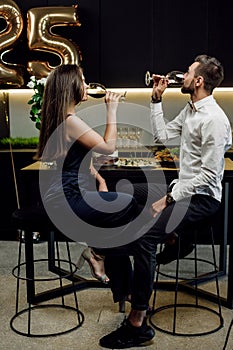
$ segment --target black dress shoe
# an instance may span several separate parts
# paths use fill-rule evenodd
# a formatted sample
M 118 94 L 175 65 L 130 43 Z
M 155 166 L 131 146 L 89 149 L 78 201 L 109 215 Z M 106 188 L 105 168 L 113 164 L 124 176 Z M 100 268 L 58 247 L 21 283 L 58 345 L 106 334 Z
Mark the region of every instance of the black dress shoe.
M 116 330 L 105 336 L 101 338 L 99 342 L 100 346 L 107 348 L 114 349 L 121 349 L 139 346 L 144 345 L 150 345 L 146 342 L 152 341 L 150 340 L 155 336 L 155 332 L 153 328 L 147 325 L 145 317 L 141 327 L 135 327 L 127 320 L 129 319 L 124 320 L 120 327 Z
M 164 265 L 169 263 L 177 259 L 178 255 L 178 248 L 179 248 L 178 244 L 178 240 L 173 244 L 165 244 L 165 246 L 162 252 L 158 253 L 156 256 L 156 261 L 158 265 L 162 264 Z M 180 245 L 180 251 L 179 258 L 181 259 L 185 257 L 190 254 L 193 250 L 194 248 L 194 244 L 190 242 L 184 241 L 183 242 L 181 238 Z

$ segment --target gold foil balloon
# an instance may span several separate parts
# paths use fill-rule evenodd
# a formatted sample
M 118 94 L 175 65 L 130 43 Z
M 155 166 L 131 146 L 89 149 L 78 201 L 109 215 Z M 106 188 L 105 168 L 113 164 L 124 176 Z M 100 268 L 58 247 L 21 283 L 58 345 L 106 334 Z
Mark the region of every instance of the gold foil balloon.
M 55 34 L 52 32 L 52 28 L 56 26 L 79 26 L 81 25 L 78 19 L 77 12 L 77 5 L 70 7 L 59 7 L 33 8 L 29 10 L 27 14 L 28 22 L 27 32 L 29 49 L 32 50 L 49 52 L 59 56 L 62 64 L 79 64 L 81 59 L 79 48 L 70 40 Z M 28 62 L 28 70 L 30 73 L 38 78 L 47 76 L 54 67 L 51 67 L 48 62 L 38 61 Z
M 9 64 L 3 61 L 3 57 L 6 52 L 10 51 L 18 39 L 21 34 L 23 27 L 23 23 L 22 16 L 20 10 L 14 1 L 8 0 L 0 1 L 0 17 L 6 21 L 6 25 L 4 29 L 0 33 L 0 86 L 13 87 L 19 87 L 23 85 L 24 81 L 21 72 L 22 70 L 19 65 L 15 64 Z

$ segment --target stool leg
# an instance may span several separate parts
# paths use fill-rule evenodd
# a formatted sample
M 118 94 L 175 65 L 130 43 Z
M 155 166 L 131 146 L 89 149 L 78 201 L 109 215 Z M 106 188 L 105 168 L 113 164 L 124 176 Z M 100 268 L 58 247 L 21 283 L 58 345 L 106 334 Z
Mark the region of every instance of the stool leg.
M 33 239 L 32 232 L 27 230 L 25 230 L 25 251 L 26 271 L 26 275 L 27 283 L 26 281 L 27 287 L 27 298 L 29 303 L 33 303 L 33 298 L 35 295 L 34 273 L 34 260 L 33 243 Z
M 25 251 L 26 271 L 26 281 L 27 291 L 28 311 L 28 336 L 32 335 L 31 334 L 31 311 L 33 300 L 35 296 L 35 292 L 34 271 L 34 261 L 33 240 L 33 235 L 31 231 L 29 230 L 25 230 Z
M 194 245 L 195 243 L 194 252 L 194 261 L 195 265 L 194 269 L 195 269 L 194 273 L 195 277 L 195 299 L 196 297 L 195 303 L 197 307 L 198 303 L 198 276 L 197 278 L 198 274 L 198 270 L 197 265 L 198 261 L 197 254 L 197 232 L 195 229 L 194 236 Z
M 16 313 L 18 313 L 19 307 L 19 294 L 20 276 L 20 269 L 22 250 L 22 240 L 23 232 L 24 231 L 20 230 L 19 235 L 19 245 L 18 256 L 18 260 L 17 267 L 18 265 L 17 272 L 17 277 L 16 294 Z
M 75 302 L 75 306 L 77 311 L 78 322 L 81 323 L 81 317 L 79 312 L 79 308 L 77 294 L 75 287 L 74 279 L 72 279 L 73 293 Z M 68 259 L 70 267 L 70 273 L 74 272 L 72 270 L 72 264 L 70 250 L 69 242 L 67 240 L 66 243 Z
M 174 306 L 174 311 L 173 328 L 173 334 L 175 334 L 176 330 L 176 325 L 177 307 L 178 291 L 179 285 L 179 281 L 178 283 L 179 275 L 179 265 L 180 247 L 180 236 L 179 234 L 178 241 L 178 251 L 176 265 L 176 273 L 175 278 L 176 280 L 175 285 L 175 289 Z
M 61 262 L 60 258 L 59 245 L 58 241 L 56 239 L 56 246 L 57 258 L 59 270 L 61 270 Z M 62 290 L 63 285 L 62 284 L 62 279 L 61 275 L 59 275 L 59 279 L 60 289 Z M 64 306 L 65 304 L 64 300 L 64 296 L 65 295 L 61 294 L 62 305 Z
M 219 284 L 218 279 L 218 273 L 217 275 L 218 268 L 217 270 L 216 256 L 214 244 L 214 238 L 213 229 L 212 227 L 210 228 L 211 232 L 211 241 L 213 258 L 214 268 L 215 276 L 216 286 L 216 290 L 218 303 L 219 313 L 220 317 L 222 317 L 221 301 L 220 296 Z
M 48 270 L 52 272 L 55 266 L 55 240 L 54 235 L 55 235 L 53 231 L 49 231 L 48 235 Z

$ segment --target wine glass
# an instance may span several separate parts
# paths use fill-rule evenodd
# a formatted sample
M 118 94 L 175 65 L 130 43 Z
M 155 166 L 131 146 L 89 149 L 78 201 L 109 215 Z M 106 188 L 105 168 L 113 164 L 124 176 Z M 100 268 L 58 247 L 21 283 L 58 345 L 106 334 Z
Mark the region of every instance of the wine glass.
M 184 77 L 184 73 L 181 71 L 175 70 L 168 73 L 163 77 L 166 79 L 167 79 L 169 86 L 174 86 L 178 87 L 182 86 Z M 145 74 L 145 82 L 146 86 L 149 86 L 151 81 L 153 81 L 153 78 L 150 72 L 148 70 Z
M 121 134 L 122 144 L 122 148 L 127 148 L 128 144 L 128 128 L 126 127 L 122 127 L 121 129 L 120 127 Z
M 99 83 L 92 82 L 90 83 L 89 84 L 87 90 L 87 94 L 92 97 L 95 98 L 101 98 L 106 96 L 107 90 L 105 86 Z M 126 97 L 127 91 L 125 91 L 123 95 L 120 98 L 120 102 L 124 102 Z
M 116 142 L 117 146 L 116 146 L 119 151 L 122 147 L 122 129 L 121 127 L 117 129 L 117 144 Z
M 95 98 L 101 98 L 105 96 L 107 91 L 106 90 L 105 86 L 99 83 L 96 83 L 92 82 L 94 83 L 89 83 L 87 91 L 88 95 Z
M 141 146 L 141 143 L 142 129 L 138 127 L 136 129 L 136 147 L 138 152 L 138 147 L 140 150 Z M 141 158 L 142 156 L 142 150 L 141 152 Z

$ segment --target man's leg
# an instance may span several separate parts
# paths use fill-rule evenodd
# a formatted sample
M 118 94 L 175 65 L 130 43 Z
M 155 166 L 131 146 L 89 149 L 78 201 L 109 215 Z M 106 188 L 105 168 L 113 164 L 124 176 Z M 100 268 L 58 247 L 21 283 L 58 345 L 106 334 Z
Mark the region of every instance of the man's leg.
M 130 301 L 132 292 L 132 285 L 133 273 L 132 264 L 129 255 L 107 255 L 104 261 L 105 267 L 105 271 L 110 280 L 109 285 L 111 289 L 113 296 L 114 303 L 119 302 L 126 300 Z
M 133 255 L 134 259 L 134 272 L 132 298 L 132 308 L 127 320 L 121 327 L 101 339 L 100 343 L 103 347 L 112 348 L 125 348 L 142 345 L 146 341 L 151 340 L 154 336 L 154 332 L 152 328 L 146 324 L 145 317 L 150 297 L 153 290 L 153 286 L 155 266 L 155 254 L 157 244 L 165 240 L 171 232 L 175 231 L 180 232 L 193 226 L 194 223 L 199 222 L 205 218 L 213 215 L 219 207 L 219 203 L 213 199 L 203 196 L 195 196 L 192 198 L 180 201 L 165 208 L 157 220 L 155 220 L 154 225 L 148 224 L 149 229 L 145 235 L 141 237 L 136 241 L 124 247 L 118 247 L 128 250 L 128 254 Z
M 128 255 L 115 255 L 111 256 L 108 254 L 105 259 L 105 267 L 106 273 L 110 279 L 110 287 L 113 294 L 113 299 L 115 303 L 122 300 L 127 299 L 128 295 L 132 293 L 132 272 L 131 263 Z M 167 185 L 157 184 L 135 183 L 137 184 L 133 184 L 133 189 L 134 191 L 133 196 L 137 203 L 139 208 L 143 209 L 147 204 L 147 209 L 144 213 L 142 218 L 142 222 L 146 223 L 151 220 L 151 216 L 149 208 L 153 202 L 160 198 L 166 193 L 167 189 Z M 122 185 L 118 190 L 120 192 L 132 194 L 132 186 L 128 185 Z
M 220 206 L 220 202 L 217 201 L 211 197 L 203 195 L 197 195 L 192 197 L 189 207 L 184 217 L 176 229 L 176 232 L 179 233 L 181 239 L 179 248 L 180 254 L 180 259 L 188 255 L 192 252 L 194 246 L 193 243 L 193 235 L 196 228 L 204 221 L 209 219 L 216 213 Z M 166 242 L 165 247 L 162 252 L 156 255 L 156 259 L 158 264 L 167 264 L 174 260 L 176 260 L 178 252 L 178 243 L 177 239 L 174 239 L 173 242 Z

